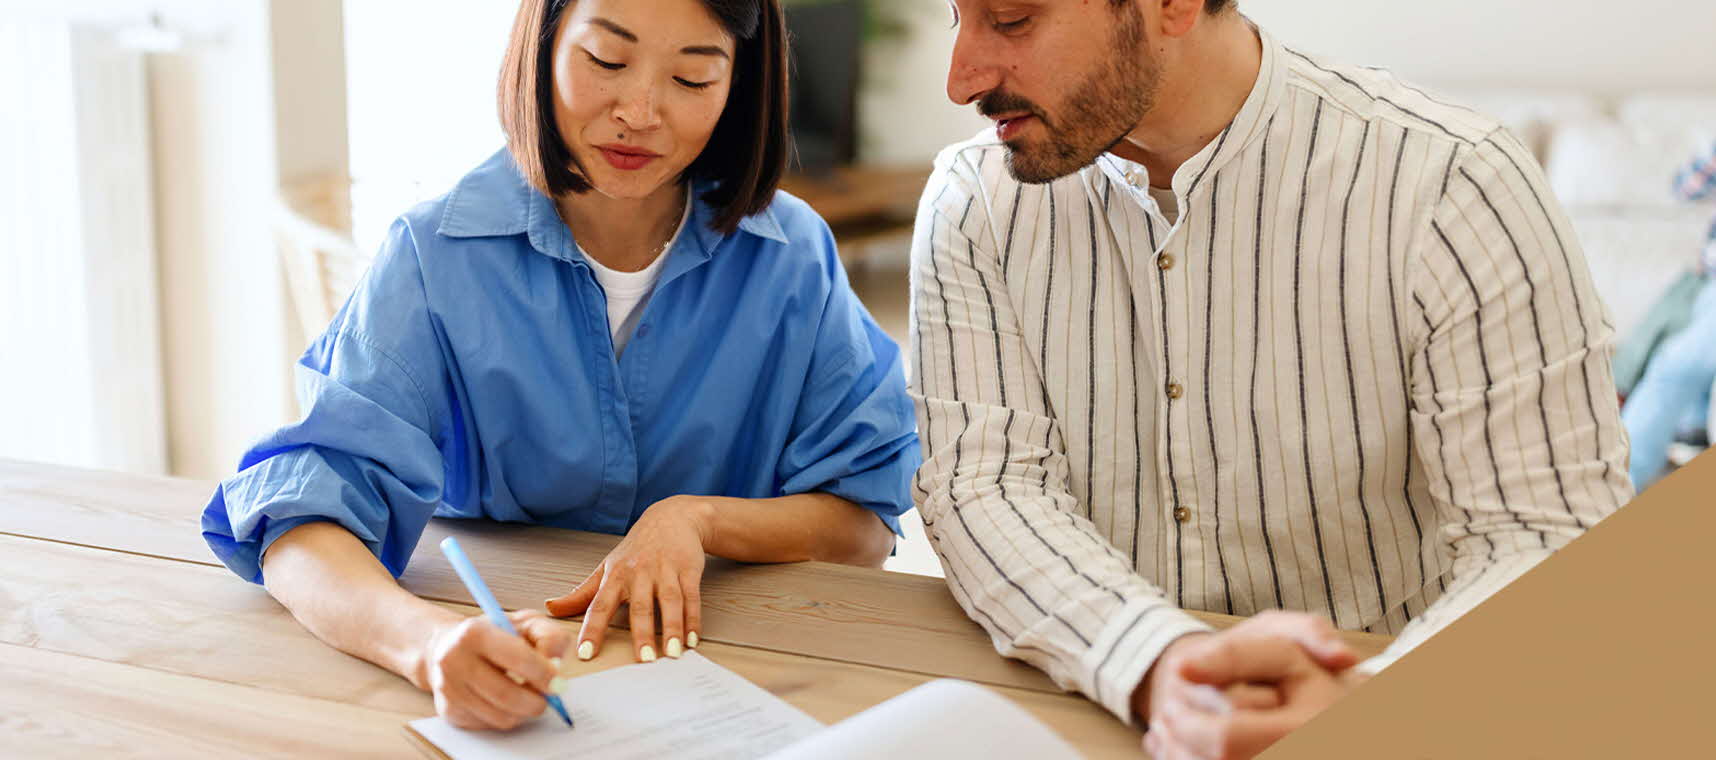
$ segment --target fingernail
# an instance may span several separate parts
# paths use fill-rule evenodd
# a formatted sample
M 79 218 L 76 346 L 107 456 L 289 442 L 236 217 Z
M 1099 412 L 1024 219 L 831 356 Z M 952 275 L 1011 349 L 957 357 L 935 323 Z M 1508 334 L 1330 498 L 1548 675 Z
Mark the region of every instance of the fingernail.
M 522 686 L 526 684 L 526 679 L 520 675 L 508 671 L 507 675 L 514 683 Z
M 665 649 L 667 657 L 676 659 L 680 658 L 684 652 L 679 637 L 671 637 L 666 643 Z
M 591 659 L 594 655 L 594 647 L 593 642 L 587 640 L 580 643 L 577 653 L 580 660 L 587 661 Z
M 657 658 L 652 646 L 646 645 L 640 649 L 639 656 L 640 661 L 646 663 L 652 662 Z
M 556 599 L 550 598 L 544 600 L 544 605 L 545 607 L 553 603 Z
M 567 678 L 557 676 L 552 679 L 549 686 L 550 693 L 559 694 L 565 690 L 567 683 Z
M 1231 705 L 1223 694 L 1214 688 L 1206 685 L 1193 686 L 1186 693 L 1187 699 L 1200 709 L 1220 715 L 1225 715 L 1231 713 Z
M 692 649 L 698 648 L 699 643 L 699 637 L 696 631 L 692 631 L 687 634 L 687 646 Z
M 558 673 L 562 668 L 563 663 L 561 658 L 550 658 L 550 663 L 553 670 Z

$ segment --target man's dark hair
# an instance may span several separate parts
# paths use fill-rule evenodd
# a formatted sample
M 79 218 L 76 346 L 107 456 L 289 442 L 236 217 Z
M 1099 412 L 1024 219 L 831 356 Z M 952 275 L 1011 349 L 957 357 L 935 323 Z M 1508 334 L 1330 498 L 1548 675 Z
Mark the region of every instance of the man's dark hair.
M 702 0 L 737 43 L 733 85 L 726 105 L 706 147 L 685 172 L 692 179 L 714 180 L 715 186 L 701 197 L 716 209 L 711 227 L 730 234 L 742 218 L 760 212 L 771 203 L 788 161 L 788 66 L 786 28 L 779 0 Z M 555 33 L 564 12 L 573 0 L 522 0 L 506 52 L 498 89 L 499 114 L 510 151 L 525 179 L 539 191 L 553 198 L 592 190 L 588 180 L 580 175 L 555 123 L 552 56 Z
M 1237 6 L 1237 0 L 1205 0 L 1205 12 L 1210 15 L 1215 15 Z M 1127 2 L 1127 0 L 1110 0 L 1112 5 L 1119 6 Z

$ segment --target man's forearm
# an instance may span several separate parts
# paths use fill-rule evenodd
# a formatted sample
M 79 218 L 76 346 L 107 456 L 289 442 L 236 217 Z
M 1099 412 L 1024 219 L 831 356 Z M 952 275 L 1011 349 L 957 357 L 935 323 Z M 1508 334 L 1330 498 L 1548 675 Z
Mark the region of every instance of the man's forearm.
M 427 641 L 440 625 L 460 622 L 461 615 L 421 599 L 403 589 L 357 538 L 335 523 L 313 521 L 285 533 L 271 545 L 263 560 L 265 588 L 309 631 L 328 645 L 399 674 L 421 688 L 428 688 L 421 668 Z

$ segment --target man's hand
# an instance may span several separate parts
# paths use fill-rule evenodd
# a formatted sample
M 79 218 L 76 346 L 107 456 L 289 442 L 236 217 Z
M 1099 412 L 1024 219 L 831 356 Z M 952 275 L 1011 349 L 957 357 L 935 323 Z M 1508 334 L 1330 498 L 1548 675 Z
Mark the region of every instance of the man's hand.
M 1154 758 L 1169 759 L 1221 760 L 1253 757 L 1345 695 L 1364 678 L 1350 669 L 1358 657 L 1340 641 L 1326 620 L 1298 613 L 1266 612 L 1222 633 L 1178 640 L 1152 670 L 1149 728 L 1145 745 Z M 1273 699 L 1260 698 L 1253 690 L 1271 691 Z

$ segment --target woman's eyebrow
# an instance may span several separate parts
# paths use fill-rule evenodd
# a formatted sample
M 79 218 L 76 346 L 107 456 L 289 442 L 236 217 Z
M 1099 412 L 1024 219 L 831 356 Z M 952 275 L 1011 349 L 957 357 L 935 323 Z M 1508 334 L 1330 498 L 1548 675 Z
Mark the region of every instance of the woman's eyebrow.
M 729 54 L 722 48 L 715 46 L 689 46 L 681 49 L 681 54 L 712 56 L 724 58 L 731 60 Z
M 587 22 L 592 25 L 603 29 L 629 42 L 637 43 L 639 39 L 635 33 L 615 22 L 601 17 L 593 17 Z M 711 56 L 731 60 L 731 56 L 721 47 L 710 45 L 688 46 L 681 49 L 681 54 Z
M 634 33 L 615 22 L 601 17 L 596 17 L 589 19 L 588 24 L 602 28 L 623 39 L 630 42 L 639 42 L 638 38 Z

